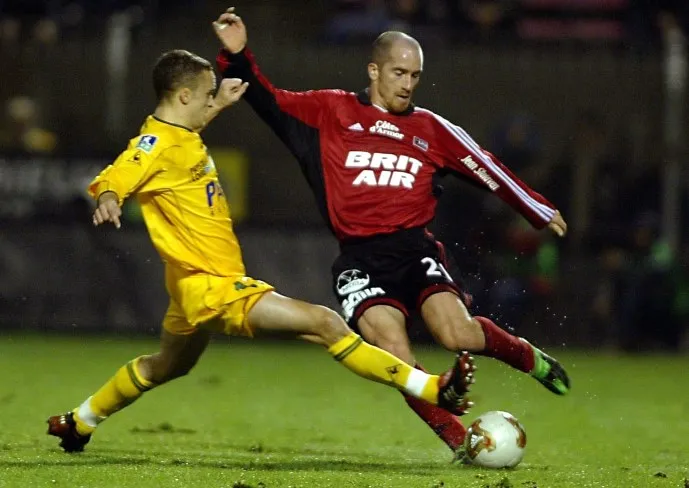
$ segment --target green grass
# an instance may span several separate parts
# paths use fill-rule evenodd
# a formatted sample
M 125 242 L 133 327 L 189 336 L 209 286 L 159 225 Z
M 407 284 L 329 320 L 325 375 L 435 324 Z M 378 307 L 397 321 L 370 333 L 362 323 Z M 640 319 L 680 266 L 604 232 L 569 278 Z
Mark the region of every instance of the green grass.
M 463 487 L 689 487 L 689 401 L 689 357 L 624 357 L 602 353 L 558 352 L 574 379 L 572 395 L 562 398 L 552 395 L 535 381 L 491 360 L 480 359 L 474 398 L 477 405 L 468 418 L 493 409 L 509 410 L 523 422 L 529 436 L 524 462 L 514 470 L 496 471 L 451 465 L 449 451 L 405 405 L 399 394 L 385 387 L 361 380 L 337 365 L 319 347 L 294 343 L 273 343 L 217 340 L 191 375 L 156 390 L 102 425 L 84 454 L 68 455 L 57 449 L 57 440 L 45 435 L 47 415 L 64 412 L 79 403 L 128 359 L 156 349 L 153 341 L 3 335 L 0 340 L 0 487 L 298 487 Z M 451 362 L 450 354 L 435 350 L 421 350 L 419 355 L 428 367 L 441 370 Z

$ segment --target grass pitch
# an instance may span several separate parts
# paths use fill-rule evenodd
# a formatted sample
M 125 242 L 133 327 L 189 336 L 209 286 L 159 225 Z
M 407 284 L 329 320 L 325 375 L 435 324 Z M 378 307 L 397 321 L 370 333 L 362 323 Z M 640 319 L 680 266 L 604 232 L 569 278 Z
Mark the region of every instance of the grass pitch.
M 130 340 L 3 335 L 0 344 L 0 487 L 266 487 L 522 488 L 593 487 L 689 487 L 689 357 L 625 357 L 612 354 L 557 351 L 573 379 L 573 392 L 564 399 L 551 394 L 535 381 L 492 360 L 480 358 L 473 398 L 477 404 L 468 419 L 488 410 L 501 409 L 515 414 L 526 427 L 528 442 L 525 460 L 516 469 L 498 471 L 450 465 L 450 452 L 391 389 L 361 380 L 336 364 L 320 347 L 298 344 L 216 340 L 191 375 L 155 390 L 102 425 L 83 454 L 66 455 L 57 448 L 57 440 L 45 435 L 47 416 L 73 408 L 130 358 L 156 350 L 152 340 Z M 439 371 L 450 365 L 451 355 L 442 351 L 425 349 L 418 356 L 429 368 Z

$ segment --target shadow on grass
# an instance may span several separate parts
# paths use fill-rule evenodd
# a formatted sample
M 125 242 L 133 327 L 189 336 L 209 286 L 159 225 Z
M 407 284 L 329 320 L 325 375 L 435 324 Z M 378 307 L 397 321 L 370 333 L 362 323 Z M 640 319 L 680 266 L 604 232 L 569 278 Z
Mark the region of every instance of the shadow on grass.
M 330 449 L 317 446 L 312 447 L 302 446 L 298 447 L 282 446 L 272 446 L 261 443 L 249 444 L 238 444 L 226 442 L 212 442 L 208 443 L 178 445 L 182 449 L 170 450 L 151 450 L 143 446 L 139 449 L 99 446 L 88 453 L 118 456 L 149 456 L 164 459 L 183 457 L 191 460 L 204 459 L 208 461 L 208 457 L 221 458 L 241 457 L 246 460 L 249 455 L 253 460 L 258 456 L 264 456 L 269 461 L 277 457 L 304 458 L 330 458 L 330 460 L 337 461 L 345 459 L 351 462 L 371 462 L 372 458 L 384 457 L 375 453 Z M 433 463 L 421 463 L 421 465 L 432 466 L 438 466 Z M 448 464 L 452 454 L 448 450 L 447 456 Z
M 90 455 L 86 454 L 66 455 L 60 459 L 47 458 L 27 460 L 0 460 L 0 468 L 31 468 L 87 466 L 91 467 L 106 466 L 142 466 L 198 468 L 223 469 L 239 469 L 249 471 L 311 471 L 315 472 L 332 471 L 391 473 L 402 474 L 429 475 L 438 474 L 438 463 L 416 463 L 353 461 L 340 459 L 322 459 L 266 460 L 218 459 L 213 460 L 194 458 L 170 458 L 167 452 L 167 458 L 148 457 L 110 456 Z
M 317 472 L 330 471 L 403 473 L 429 476 L 437 473 L 442 464 L 425 462 L 394 462 L 370 461 L 370 455 L 362 453 L 357 455 L 341 453 L 328 453 L 323 451 L 290 449 L 270 450 L 272 454 L 259 454 L 244 446 L 223 452 L 213 445 L 211 457 L 208 451 L 195 450 L 191 452 L 175 453 L 168 451 L 153 452 L 149 450 L 106 448 L 79 454 L 51 453 L 38 459 L 34 456 L 30 459 L 0 460 L 0 468 L 31 468 L 88 466 L 93 467 L 104 466 L 143 466 L 224 469 L 238 469 L 250 471 L 312 471 Z M 276 457 L 288 457 L 291 459 L 273 459 Z M 317 455 L 322 459 L 312 459 Z M 448 462 L 447 467 L 452 467 Z

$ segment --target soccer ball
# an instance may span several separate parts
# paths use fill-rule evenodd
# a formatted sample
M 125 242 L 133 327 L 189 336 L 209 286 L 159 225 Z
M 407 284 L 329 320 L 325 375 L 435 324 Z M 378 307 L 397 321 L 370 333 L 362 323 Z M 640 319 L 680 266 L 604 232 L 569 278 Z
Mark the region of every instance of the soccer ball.
M 514 467 L 522 461 L 526 444 L 526 434 L 524 428 L 514 416 L 504 411 L 490 411 L 479 416 L 468 429 L 464 443 L 466 458 L 471 464 L 491 468 L 509 468 Z

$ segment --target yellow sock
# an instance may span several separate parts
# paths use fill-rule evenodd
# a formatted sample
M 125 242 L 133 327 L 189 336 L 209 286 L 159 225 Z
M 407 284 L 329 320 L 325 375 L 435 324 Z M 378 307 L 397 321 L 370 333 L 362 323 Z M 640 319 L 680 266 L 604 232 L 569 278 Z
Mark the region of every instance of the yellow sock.
M 410 395 L 427 401 L 436 405 L 439 388 L 438 383 L 439 377 L 416 369 L 407 364 L 390 353 L 364 342 L 360 336 L 353 332 L 331 346 L 328 350 L 332 356 L 350 370 L 360 376 L 376 382 L 392 385 Z
M 143 378 L 138 370 L 137 364 L 141 358 L 136 358 L 120 368 L 110 380 L 106 383 L 93 395 L 73 411 L 77 429 L 80 434 L 87 435 L 94 431 L 97 425 L 109 416 L 130 404 L 140 397 L 143 393 L 158 385 Z

